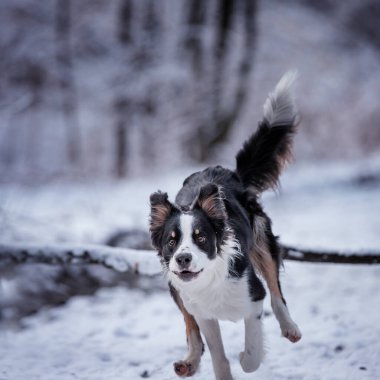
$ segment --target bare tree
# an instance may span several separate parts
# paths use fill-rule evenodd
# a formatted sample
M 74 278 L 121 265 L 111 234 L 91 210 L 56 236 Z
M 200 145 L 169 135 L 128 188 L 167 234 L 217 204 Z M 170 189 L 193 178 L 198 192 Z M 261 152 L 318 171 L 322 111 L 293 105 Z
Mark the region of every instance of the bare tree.
M 130 103 L 128 99 L 121 96 L 118 96 L 114 104 L 114 110 L 116 115 L 115 134 L 115 169 L 117 177 L 122 178 L 126 176 L 127 172 L 127 157 L 128 127 L 130 123 L 129 115 L 131 111 Z
M 158 13 L 156 1 L 154 0 L 148 0 L 143 10 L 143 21 L 141 27 L 141 36 L 139 45 L 136 48 L 134 54 L 134 62 L 137 71 L 142 71 L 147 68 L 151 67 L 154 63 L 154 61 L 158 56 L 157 52 L 159 49 L 158 45 L 161 31 L 160 18 Z
M 141 161 L 151 163 L 154 159 L 154 139 L 156 131 L 153 120 L 157 114 L 156 97 L 157 89 L 154 82 L 137 93 L 132 93 L 133 85 L 137 82 L 141 83 L 147 71 L 155 66 L 160 55 L 159 45 L 162 31 L 160 17 L 157 7 L 157 3 L 153 0 L 148 0 L 142 8 L 142 22 L 135 27 L 140 38 L 133 39 L 131 24 L 133 15 L 135 15 L 134 4 L 133 0 L 124 0 L 121 4 L 119 19 L 119 26 L 118 39 L 124 50 L 122 56 L 125 64 L 122 68 L 121 77 L 126 79 L 124 88 L 119 86 L 119 93 L 115 101 L 115 108 L 117 117 L 116 126 L 116 172 L 119 177 L 125 177 L 128 171 L 128 157 L 130 145 L 130 133 L 136 134 L 138 138 L 134 140 Z
M 131 23 L 133 12 L 133 7 L 132 0 L 122 0 L 118 14 L 118 40 L 121 44 L 128 45 L 132 43 L 132 30 Z
M 203 34 L 206 22 L 206 15 L 208 3 L 201 0 L 190 0 L 184 7 L 184 16 L 185 24 L 183 40 L 183 53 L 182 60 L 186 61 L 190 63 L 190 69 L 194 78 L 194 88 L 197 98 L 204 100 L 202 95 L 205 85 L 207 86 L 208 80 L 205 72 L 204 61 L 206 53 L 204 50 Z M 204 114 L 196 112 L 197 117 L 193 117 L 193 131 L 191 135 L 189 144 L 186 143 L 186 149 L 189 155 L 194 159 L 198 160 L 201 155 L 204 137 L 204 130 L 207 126 L 208 112 Z M 197 110 L 199 102 L 196 98 L 194 102 L 191 106 Z
M 56 43 L 57 47 L 56 58 L 59 75 L 59 84 L 61 89 L 63 113 L 66 126 L 67 146 L 67 154 L 70 165 L 76 165 L 80 164 L 81 156 L 81 141 L 78 117 L 77 98 L 77 93 L 73 71 L 73 64 L 71 43 L 70 39 L 71 31 L 71 0 L 56 0 L 55 23 Z
M 184 7 L 186 14 L 186 21 L 184 40 L 183 42 L 186 52 L 191 63 L 192 70 L 197 78 L 201 77 L 203 73 L 203 54 L 204 56 L 202 37 L 206 15 L 206 2 L 199 0 L 190 0 L 188 3 L 188 8 Z M 184 59 L 188 59 L 186 55 Z
M 114 143 L 115 171 L 117 177 L 121 178 L 126 176 L 127 172 L 127 162 L 128 130 L 131 120 L 130 115 L 132 111 L 131 102 L 127 95 L 125 93 L 125 89 L 117 85 L 118 91 L 116 91 L 115 97 L 113 103 L 113 109 L 115 113 Z M 132 0 L 121 0 L 120 7 L 118 13 L 117 36 L 117 40 L 122 50 L 121 54 L 123 61 L 128 62 L 128 51 L 133 44 L 132 26 L 132 18 L 134 13 Z M 120 77 L 124 78 L 125 74 Z M 123 84 L 124 80 L 121 81 Z
M 140 128 L 139 132 L 142 137 L 141 142 L 141 151 L 142 161 L 148 165 L 155 160 L 155 148 L 153 143 L 158 132 L 156 127 L 158 114 L 157 97 L 157 87 L 156 83 L 152 83 L 145 91 L 144 96 L 140 103 L 138 108 L 139 116 Z M 143 42 L 141 49 L 141 53 L 144 58 L 143 67 L 152 68 L 157 65 L 157 61 L 161 58 L 162 54 L 160 50 L 160 45 L 162 37 L 162 22 L 157 5 L 157 1 L 153 0 L 148 0 L 144 15 L 142 28 Z M 145 75 L 141 71 L 140 75 Z
M 230 24 L 226 12 L 230 11 L 231 5 L 226 0 L 226 5 L 224 5 L 221 24 L 220 31 L 219 53 L 220 57 L 220 65 L 217 69 L 215 75 L 215 82 L 214 84 L 216 101 L 214 106 L 215 114 L 214 118 L 215 130 L 213 137 L 209 140 L 207 148 L 212 151 L 217 145 L 225 141 L 229 135 L 244 104 L 249 90 L 249 76 L 251 72 L 253 60 L 255 37 L 255 24 L 256 4 L 256 0 L 243 0 L 239 9 L 243 13 L 245 30 L 244 39 L 245 41 L 238 73 L 238 83 L 235 94 L 232 100 L 232 105 L 227 111 L 220 108 L 219 94 L 222 90 L 220 83 L 223 83 L 223 64 L 226 47 L 226 39 L 227 31 L 225 30 Z M 205 156 L 207 159 L 207 150 Z
M 252 67 L 255 37 L 256 0 L 217 0 L 215 16 L 215 33 L 214 49 L 208 54 L 212 54 L 213 69 L 205 78 L 202 63 L 205 53 L 202 49 L 203 44 L 202 37 L 202 31 L 205 20 L 205 13 L 207 9 L 204 2 L 193 0 L 190 3 L 187 33 L 184 46 L 191 58 L 193 75 L 196 81 L 200 81 L 204 88 L 196 94 L 210 105 L 211 112 L 205 113 L 203 119 L 195 121 L 190 154 L 197 160 L 202 162 L 208 160 L 219 145 L 227 140 L 240 114 L 249 90 L 249 77 Z M 237 26 L 233 24 L 240 20 L 244 20 L 244 46 L 240 53 L 240 60 L 237 75 L 238 79 L 235 91 L 227 105 L 221 101 L 225 97 L 228 86 L 228 69 L 226 65 L 227 58 L 231 52 L 231 30 Z M 205 91 L 204 85 L 208 87 Z

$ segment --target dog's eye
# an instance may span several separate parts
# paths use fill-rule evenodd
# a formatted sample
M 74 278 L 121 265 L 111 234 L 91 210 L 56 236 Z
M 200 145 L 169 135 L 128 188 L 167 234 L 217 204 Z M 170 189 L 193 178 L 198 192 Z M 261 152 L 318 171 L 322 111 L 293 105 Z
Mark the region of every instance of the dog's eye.
M 204 236 L 198 236 L 197 239 L 198 242 L 201 243 L 205 243 L 206 241 L 206 237 Z
M 176 243 L 176 241 L 174 239 L 170 239 L 168 243 L 169 247 L 174 247 Z

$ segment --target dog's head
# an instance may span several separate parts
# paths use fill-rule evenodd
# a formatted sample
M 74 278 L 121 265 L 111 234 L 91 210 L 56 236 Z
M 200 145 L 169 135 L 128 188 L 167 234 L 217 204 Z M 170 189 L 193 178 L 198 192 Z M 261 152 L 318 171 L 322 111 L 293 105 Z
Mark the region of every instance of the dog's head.
M 227 216 L 225 206 L 218 186 L 210 183 L 202 187 L 196 200 L 189 209 L 184 210 L 169 202 L 167 193 L 157 192 L 152 194 L 150 198 L 151 209 L 150 220 L 150 229 L 152 242 L 159 254 L 164 267 L 168 272 L 169 277 L 184 283 L 196 281 L 212 269 L 219 254 L 226 234 L 226 222 Z

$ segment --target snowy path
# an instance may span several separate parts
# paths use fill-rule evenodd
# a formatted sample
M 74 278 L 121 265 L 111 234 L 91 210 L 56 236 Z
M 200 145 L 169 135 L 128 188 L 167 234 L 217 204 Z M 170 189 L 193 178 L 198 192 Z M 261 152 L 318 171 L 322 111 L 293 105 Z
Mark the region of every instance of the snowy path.
M 37 315 L 26 320 L 27 328 L 19 332 L 2 331 L 0 350 L 0 380 L 65 380 L 69 379 L 96 380 L 132 380 L 146 377 L 163 380 L 177 379 L 172 370 L 172 362 L 182 357 L 185 351 L 184 327 L 181 317 L 168 293 L 157 292 L 150 295 L 121 288 L 100 290 L 94 297 L 76 297 L 66 306 L 41 312 Z M 232 365 L 232 370 L 236 380 L 251 379 L 321 379 L 325 380 L 342 379 L 380 379 L 380 334 L 379 315 L 380 295 L 379 289 L 380 266 L 347 266 L 287 263 L 283 278 L 285 292 L 294 317 L 301 328 L 304 336 L 300 343 L 293 345 L 279 336 L 279 329 L 273 315 L 264 319 L 268 351 L 264 365 L 254 374 L 244 374 L 238 364 L 237 355 L 243 344 L 243 327 L 241 323 L 235 324 L 224 321 L 222 328 L 227 353 Z M 193 378 L 198 380 L 213 379 L 210 358 L 206 350 L 200 372 Z M 267 299 L 265 310 L 269 310 L 269 303 Z

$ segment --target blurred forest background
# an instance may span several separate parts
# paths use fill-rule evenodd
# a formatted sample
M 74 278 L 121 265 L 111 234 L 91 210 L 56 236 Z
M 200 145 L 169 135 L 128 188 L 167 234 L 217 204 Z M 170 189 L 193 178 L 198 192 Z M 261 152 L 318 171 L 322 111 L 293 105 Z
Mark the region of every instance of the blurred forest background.
M 246 0 L 159 0 L 50 0 L 9 0 L 0 2 L 0 181 L 18 181 L 35 182 L 59 178 L 90 178 L 131 177 L 147 175 L 160 168 L 170 169 L 206 162 L 215 162 L 233 165 L 233 157 L 241 142 L 256 128 L 266 96 L 284 72 L 290 69 L 298 69 L 300 75 L 296 96 L 303 121 L 296 142 L 296 158 L 302 161 L 320 159 L 355 159 L 378 153 L 380 144 L 380 113 L 379 102 L 380 76 L 380 4 L 377 0 L 349 1 L 319 0 L 266 1 Z
M 299 78 L 295 93 L 302 121 L 295 142 L 296 163 L 285 172 L 279 192 L 265 192 L 262 201 L 282 244 L 309 249 L 376 254 L 380 248 L 380 1 L 376 0 L 41 0 L 1 0 L 0 7 L 0 376 L 1 380 L 134 379 L 151 377 L 160 380 L 171 378 L 172 362 L 184 356 L 185 342 L 182 317 L 171 300 L 164 277 L 116 271 L 100 265 L 55 265 L 24 263 L 25 253 L 34 254 L 50 244 L 59 250 L 63 243 L 78 245 L 93 244 L 151 250 L 148 228 L 149 194 L 162 188 L 172 200 L 184 178 L 198 168 L 215 163 L 234 168 L 234 157 L 242 142 L 256 129 L 267 95 L 286 71 L 298 68 Z M 287 300 L 305 338 L 294 349 L 278 338 L 278 326 L 268 304 L 265 308 L 265 324 L 271 352 L 256 376 L 266 379 L 380 380 L 379 288 L 380 266 L 297 263 L 286 261 L 286 270 L 281 274 Z M 223 328 L 236 380 L 252 378 L 243 375 L 236 356 L 243 341 L 239 326 L 227 323 Z M 201 371 L 194 379 L 213 378 L 211 360 L 206 350 Z M 4 260 L 8 244 L 21 246 L 18 262 Z M 152 251 L 152 262 L 159 264 Z

